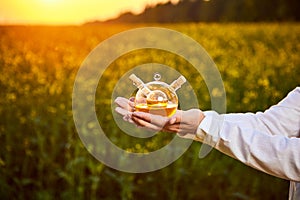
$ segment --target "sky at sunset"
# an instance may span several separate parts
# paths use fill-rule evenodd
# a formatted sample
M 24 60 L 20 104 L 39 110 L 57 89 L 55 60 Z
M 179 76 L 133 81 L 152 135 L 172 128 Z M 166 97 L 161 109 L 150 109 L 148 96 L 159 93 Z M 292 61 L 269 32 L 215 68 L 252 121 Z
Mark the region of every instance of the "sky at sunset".
M 136 14 L 141 13 L 144 9 L 146 5 L 154 5 L 157 3 L 162 3 L 170 1 L 174 3 L 178 2 L 178 0 L 0 0 L 0 24 L 37 24 L 60 25 L 78 25 L 88 21 L 97 20 L 103 20 L 116 17 L 121 13 L 130 11 Z

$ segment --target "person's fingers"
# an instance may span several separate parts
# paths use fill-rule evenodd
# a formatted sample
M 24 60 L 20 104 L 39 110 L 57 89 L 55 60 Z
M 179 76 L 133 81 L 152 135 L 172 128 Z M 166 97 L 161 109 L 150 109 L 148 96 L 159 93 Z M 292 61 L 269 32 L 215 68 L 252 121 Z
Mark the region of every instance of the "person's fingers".
M 129 114 L 127 114 L 123 116 L 123 120 L 133 124 L 134 124 L 136 123 L 132 120 L 132 116 L 130 112 Z
M 132 116 L 131 120 L 132 119 L 134 123 L 143 128 L 149 129 L 152 130 L 158 131 L 162 129 L 161 127 L 155 125 L 143 120 L 143 119 L 140 118 L 133 115 Z
M 126 108 L 128 105 L 128 100 L 125 98 L 121 97 L 117 97 L 115 100 L 115 102 L 117 105 L 118 106 L 124 108 Z
M 168 123 L 170 124 L 181 123 L 182 119 L 182 111 L 181 110 L 177 110 L 175 114 L 170 118 Z
M 117 113 L 123 116 L 123 120 L 129 122 L 129 123 L 133 123 L 134 125 L 134 122 L 131 117 L 132 113 L 133 112 L 130 112 L 127 110 L 120 107 L 116 107 L 115 110 Z
M 176 133 L 180 131 L 180 123 L 176 122 L 176 123 L 169 122 L 170 118 L 165 117 L 157 115 L 153 115 L 148 113 L 140 112 L 133 112 L 132 114 L 132 118 L 133 120 L 138 126 L 158 131 L 162 130 L 166 132 Z M 177 119 L 175 118 L 174 118 L 175 120 Z
M 133 117 L 141 119 L 144 121 L 151 123 L 151 118 L 149 113 L 141 112 L 133 112 L 132 115 Z
M 168 123 L 172 125 L 173 124 L 175 124 L 177 119 L 175 118 L 177 117 L 174 117 L 170 118 L 170 119 Z
M 141 112 L 133 112 L 133 114 L 132 115 L 138 118 L 142 119 L 142 120 L 155 125 L 159 127 L 164 127 L 165 125 L 169 120 L 169 118 L 158 115 L 154 115 L 149 113 Z
M 172 133 L 176 133 L 179 132 L 180 124 L 176 123 L 178 124 L 167 125 L 163 127 L 163 131 Z
M 124 116 L 130 113 L 132 112 L 130 112 L 126 109 L 124 109 L 120 107 L 116 107 L 115 110 L 117 113 Z
M 132 99 L 131 97 L 128 101 L 129 106 L 133 109 L 134 109 L 135 104 L 134 100 L 135 100 L 134 96 Z
M 115 103 L 118 104 L 116 105 L 124 109 L 128 109 L 126 110 L 133 112 L 134 110 L 134 102 L 131 101 L 123 97 L 118 97 L 115 99 Z
M 180 123 L 182 124 L 178 124 L 178 128 L 176 132 L 180 134 L 185 134 L 187 133 L 194 134 L 196 130 L 189 124 L 184 124 Z

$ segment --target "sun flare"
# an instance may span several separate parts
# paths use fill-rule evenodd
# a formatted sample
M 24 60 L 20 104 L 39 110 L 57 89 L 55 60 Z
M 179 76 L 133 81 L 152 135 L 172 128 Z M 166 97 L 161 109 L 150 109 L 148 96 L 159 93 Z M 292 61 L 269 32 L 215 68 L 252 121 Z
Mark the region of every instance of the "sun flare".
M 160 2 L 165 2 L 169 1 L 176 2 L 180 0 L 107 0 L 89 0 L 87 1 L 81 0 L 18 0 L 2 1 L 0 0 L 0 23 L 9 24 L 21 23 L 28 24 L 79 24 L 93 20 L 103 20 L 117 17 L 121 13 L 130 11 L 136 13 L 142 12 L 147 3 L 151 5 Z

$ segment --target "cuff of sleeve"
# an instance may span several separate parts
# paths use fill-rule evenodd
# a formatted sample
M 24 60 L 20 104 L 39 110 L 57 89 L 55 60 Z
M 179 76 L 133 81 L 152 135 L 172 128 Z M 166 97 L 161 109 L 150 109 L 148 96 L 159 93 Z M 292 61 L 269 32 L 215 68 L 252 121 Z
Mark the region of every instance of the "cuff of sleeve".
M 218 141 L 220 137 L 219 135 L 222 124 L 224 120 L 224 116 L 220 115 L 214 111 L 207 111 L 205 112 L 204 113 L 205 117 L 202 121 L 198 127 L 196 134 L 197 139 L 209 145 L 214 146 Z

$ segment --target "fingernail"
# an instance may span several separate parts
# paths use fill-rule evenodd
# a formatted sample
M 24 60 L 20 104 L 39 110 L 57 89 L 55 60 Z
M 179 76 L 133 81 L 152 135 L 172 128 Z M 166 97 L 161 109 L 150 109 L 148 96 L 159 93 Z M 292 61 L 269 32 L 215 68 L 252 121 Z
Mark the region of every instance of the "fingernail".
M 129 101 L 134 102 L 135 101 L 135 97 L 131 97 L 130 96 Z

